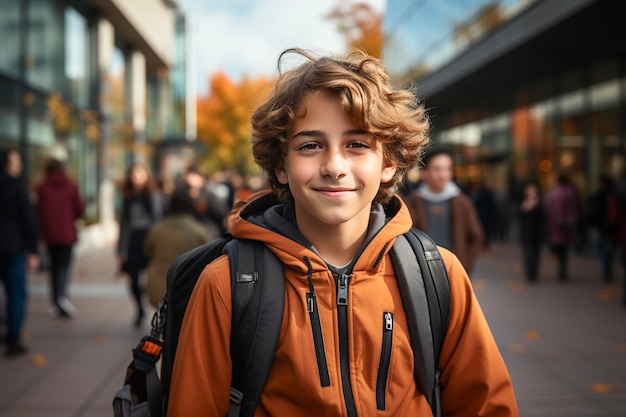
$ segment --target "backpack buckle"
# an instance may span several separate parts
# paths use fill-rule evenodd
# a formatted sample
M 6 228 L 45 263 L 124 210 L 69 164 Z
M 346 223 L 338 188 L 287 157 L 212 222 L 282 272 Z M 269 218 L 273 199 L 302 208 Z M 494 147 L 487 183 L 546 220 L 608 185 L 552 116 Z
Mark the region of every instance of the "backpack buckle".
M 160 358 L 163 347 L 163 343 L 162 341 L 151 336 L 144 336 L 138 345 L 133 349 L 134 365 L 135 368 L 146 373 L 151 367 L 153 367 Z

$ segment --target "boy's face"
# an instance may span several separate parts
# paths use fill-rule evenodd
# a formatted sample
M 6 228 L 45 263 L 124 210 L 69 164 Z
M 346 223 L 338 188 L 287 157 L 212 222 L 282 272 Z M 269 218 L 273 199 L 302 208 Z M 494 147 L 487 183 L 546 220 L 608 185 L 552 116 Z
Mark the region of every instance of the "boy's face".
M 438 154 L 440 155 L 433 156 L 428 163 L 427 167 L 423 169 L 422 174 L 424 180 L 433 192 L 439 192 L 443 191 L 446 185 L 452 180 L 453 174 L 453 162 L 451 157 L 446 154 Z
M 283 167 L 276 169 L 277 179 L 283 184 L 288 184 L 295 202 L 298 227 L 304 232 L 303 228 L 310 230 L 324 230 L 325 226 L 351 224 L 355 226 L 352 230 L 367 229 L 372 202 L 379 190 L 380 184 L 391 180 L 395 172 L 395 166 L 384 166 L 382 146 L 372 135 L 356 126 L 338 105 L 334 96 L 322 91 L 305 93 L 299 115 L 287 133 L 289 141 Z

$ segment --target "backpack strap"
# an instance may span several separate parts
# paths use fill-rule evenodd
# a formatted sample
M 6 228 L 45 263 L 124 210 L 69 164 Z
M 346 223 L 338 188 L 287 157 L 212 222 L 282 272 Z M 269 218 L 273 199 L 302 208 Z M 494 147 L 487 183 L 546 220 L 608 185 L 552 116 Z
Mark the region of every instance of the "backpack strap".
M 398 237 L 390 252 L 392 263 L 396 272 L 406 314 L 414 357 L 414 368 L 415 378 L 420 388 L 424 393 L 436 417 L 441 416 L 441 412 L 438 361 L 448 325 L 450 312 L 450 291 L 446 267 L 434 242 L 423 231 L 413 228 L 410 232 Z
M 232 299 L 232 317 L 231 340 L 232 376 L 229 416 L 251 417 L 254 413 L 257 404 L 270 372 L 278 344 L 284 309 L 284 293 L 285 289 L 283 264 L 263 243 L 258 241 L 235 239 L 225 245 L 225 251 L 229 257 L 231 269 Z

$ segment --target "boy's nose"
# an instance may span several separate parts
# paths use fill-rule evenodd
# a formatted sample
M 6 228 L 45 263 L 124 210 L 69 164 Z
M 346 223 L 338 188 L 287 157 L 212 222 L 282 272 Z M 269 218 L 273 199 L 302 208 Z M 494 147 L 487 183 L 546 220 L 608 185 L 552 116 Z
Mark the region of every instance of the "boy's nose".
M 321 167 L 321 171 L 323 176 L 328 176 L 334 179 L 339 178 L 346 174 L 347 162 L 343 155 L 339 152 L 329 152 L 326 157 Z

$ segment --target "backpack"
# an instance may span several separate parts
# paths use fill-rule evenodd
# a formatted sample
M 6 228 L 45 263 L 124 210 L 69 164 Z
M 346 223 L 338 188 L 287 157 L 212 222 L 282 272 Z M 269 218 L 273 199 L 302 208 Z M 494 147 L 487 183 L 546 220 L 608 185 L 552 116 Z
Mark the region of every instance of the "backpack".
M 269 374 L 278 342 L 284 307 L 284 275 L 282 263 L 262 242 L 235 238 L 228 234 L 183 254 L 170 266 L 167 276 L 167 290 L 152 320 L 152 333 L 144 337 L 133 351 L 133 359 L 128 366 L 123 388 L 116 393 L 113 403 L 115 417 L 162 417 L 166 414 L 173 364 L 181 325 L 186 307 L 196 282 L 204 267 L 222 254 L 227 253 L 230 261 L 233 310 L 231 334 L 231 352 L 233 371 L 228 417 L 252 416 Z M 425 394 L 435 417 L 441 416 L 438 360 L 449 321 L 450 307 L 450 292 L 446 268 L 434 242 L 422 231 L 415 228 L 398 238 L 390 251 L 390 255 L 401 293 L 408 324 L 415 365 L 415 379 L 419 387 Z M 155 368 L 162 354 L 160 382 Z

